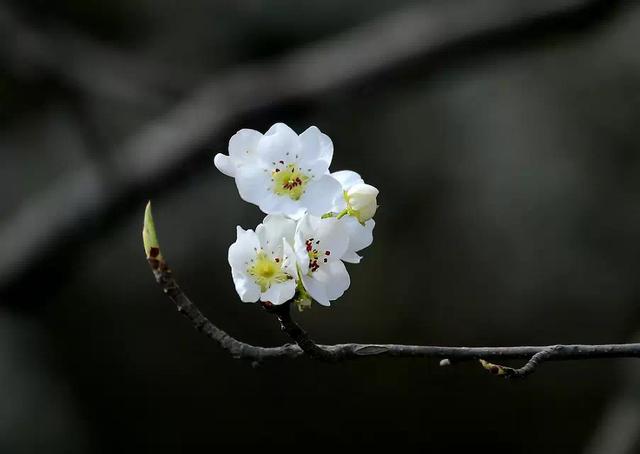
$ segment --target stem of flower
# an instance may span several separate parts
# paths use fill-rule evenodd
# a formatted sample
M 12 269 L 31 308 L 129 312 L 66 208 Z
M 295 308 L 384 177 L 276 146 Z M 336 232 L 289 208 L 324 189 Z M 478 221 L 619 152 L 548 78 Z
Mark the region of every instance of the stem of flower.
M 337 215 L 337 219 L 340 219 L 346 215 L 349 214 L 349 210 L 350 209 L 346 208 Z

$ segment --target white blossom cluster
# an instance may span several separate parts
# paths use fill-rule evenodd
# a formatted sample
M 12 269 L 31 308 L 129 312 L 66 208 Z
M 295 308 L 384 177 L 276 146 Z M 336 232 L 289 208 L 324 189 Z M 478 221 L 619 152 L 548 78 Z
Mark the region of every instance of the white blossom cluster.
M 329 169 L 333 155 L 332 140 L 313 125 L 299 135 L 283 123 L 276 123 L 264 134 L 248 129 L 239 130 L 229 141 L 228 155 L 217 154 L 214 161 L 217 168 L 224 174 L 234 178 L 241 198 L 256 205 L 267 215 L 254 231 L 237 227 L 237 240 L 229 248 L 228 258 L 236 290 L 242 302 L 268 302 L 278 305 L 293 299 L 300 309 L 310 305 L 312 299 L 325 306 L 342 295 L 350 285 L 350 277 L 343 262 L 359 263 L 362 257 L 357 253 L 372 243 L 378 190 L 365 182 L 356 172 L 346 170 L 330 173 Z

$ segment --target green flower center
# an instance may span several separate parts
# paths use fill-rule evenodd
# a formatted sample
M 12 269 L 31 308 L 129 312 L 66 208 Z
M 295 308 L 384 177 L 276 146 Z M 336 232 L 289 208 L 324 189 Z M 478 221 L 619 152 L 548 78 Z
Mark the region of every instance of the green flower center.
M 271 286 L 271 285 L 285 282 L 292 278 L 282 270 L 279 258 L 272 258 L 263 252 L 259 252 L 252 264 L 247 270 L 248 274 L 252 276 L 256 284 L 260 286 L 262 293 L 266 292 Z
M 280 168 L 276 168 L 272 173 L 273 189 L 274 193 L 281 196 L 287 196 L 294 200 L 299 200 L 303 193 L 304 193 L 306 184 L 310 178 L 295 164 L 289 164 Z M 283 161 L 280 161 L 280 164 L 284 165 Z

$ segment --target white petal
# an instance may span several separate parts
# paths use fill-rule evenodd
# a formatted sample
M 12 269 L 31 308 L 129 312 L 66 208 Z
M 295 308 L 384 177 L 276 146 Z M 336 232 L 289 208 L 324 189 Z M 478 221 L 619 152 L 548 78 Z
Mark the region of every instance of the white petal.
M 321 137 L 320 139 L 321 143 L 321 147 L 320 158 L 326 162 L 328 166 L 331 164 L 334 150 L 333 144 L 331 139 L 325 134 L 321 133 Z
M 289 217 L 293 219 L 299 219 L 305 213 L 305 207 L 301 205 L 298 201 L 294 201 L 290 197 L 278 195 L 270 191 L 268 191 L 262 195 L 262 198 L 258 205 L 264 213 L 273 214 L 281 214 Z
M 236 168 L 229 156 L 219 153 L 214 156 L 214 164 L 219 171 L 226 175 L 231 177 L 235 177 L 235 172 Z
M 299 221 L 298 228 L 295 235 L 294 249 L 297 259 L 298 264 L 302 272 L 302 273 L 306 273 L 308 269 L 310 260 L 306 247 L 305 240 L 306 242 L 306 237 L 302 230 L 300 230 L 300 225 L 307 217 L 303 217 L 301 221 Z
M 264 302 L 268 301 L 275 305 L 280 305 L 293 298 L 295 291 L 296 285 L 294 279 L 287 281 L 283 283 L 275 284 L 271 285 L 269 289 L 265 292 L 260 295 L 260 300 Z
M 333 152 L 333 146 L 330 139 L 326 135 L 322 134 L 317 127 L 311 126 L 299 136 L 301 144 L 301 150 L 299 163 L 303 169 L 318 177 L 327 173 L 331 160 Z
M 261 224 L 256 229 L 256 233 L 260 240 L 263 249 L 269 252 L 275 248 L 279 251 L 282 251 L 282 239 L 285 238 L 292 244 L 296 226 L 296 222 L 281 215 L 267 215 Z
M 241 198 L 247 202 L 259 205 L 269 194 L 273 194 L 271 187 L 272 184 L 270 174 L 259 167 L 255 166 L 245 165 L 242 171 L 236 174 L 235 181 Z
M 241 129 L 231 137 L 228 147 L 229 156 L 234 159 L 238 159 L 242 161 L 256 152 L 258 143 L 262 136 L 260 132 L 250 129 Z
M 356 184 L 361 184 L 365 182 L 358 173 L 348 170 L 344 170 L 342 171 L 338 171 L 331 173 L 332 177 L 339 181 L 344 191 L 348 191 L 352 186 Z
M 293 130 L 283 123 L 277 123 L 272 126 L 264 135 L 260 140 L 257 147 L 259 156 L 263 163 L 267 166 L 273 165 L 272 163 L 282 161 L 286 163 L 292 162 L 297 154 L 299 154 L 301 147 L 300 141 L 298 136 Z
M 311 126 L 304 131 L 299 137 L 302 147 L 302 151 L 306 159 L 312 161 L 318 160 L 320 158 L 321 144 L 321 133 L 316 126 Z
M 243 273 L 239 273 L 232 269 L 232 276 L 235 288 L 242 302 L 255 302 L 259 300 L 260 294 L 260 287 L 251 279 L 247 275 Z
M 349 242 L 349 237 L 341 222 L 335 218 L 327 218 L 317 220 L 317 227 L 312 237 L 317 241 L 321 241 L 319 245 L 322 250 L 327 250 L 331 252 L 330 260 L 337 260 L 346 252 Z
M 283 245 L 282 270 L 286 273 L 291 276 L 297 281 L 298 277 L 297 268 L 297 257 L 292 247 L 290 242 L 285 238 L 282 239 Z M 308 267 L 308 263 L 306 266 Z
M 349 237 L 349 251 L 357 252 L 371 245 L 373 241 L 373 230 L 375 226 L 375 222 L 372 218 L 363 225 L 355 218 L 351 216 L 346 216 L 340 219 L 340 220 Z
M 327 297 L 332 301 L 340 298 L 349 287 L 350 285 L 350 277 L 344 264 L 339 260 L 328 263 L 329 267 L 327 273 L 330 277 L 326 282 L 326 289 Z
M 342 261 L 349 263 L 357 264 L 361 262 L 362 257 L 355 252 L 351 250 L 348 250 L 341 258 Z
M 330 302 L 328 296 L 327 297 L 326 285 L 318 280 L 303 274 L 302 278 L 303 284 L 306 290 L 311 296 L 315 300 L 320 304 L 326 306 L 330 306 Z
M 307 183 L 307 189 L 300 199 L 301 204 L 305 207 L 309 213 L 317 216 L 321 216 L 326 213 L 331 211 L 337 204 L 339 199 L 343 199 L 342 189 L 340 183 L 329 175 L 325 175 L 316 180 L 312 180 Z
M 238 226 L 237 229 L 237 240 L 229 247 L 228 256 L 228 261 L 233 270 L 234 270 L 238 273 L 244 273 L 247 267 L 247 262 L 254 258 L 258 249 L 261 247 L 257 236 L 253 230 L 244 230 Z
M 323 305 L 330 306 L 329 302 L 341 297 L 346 290 L 350 285 L 350 277 L 343 263 L 339 260 L 335 260 L 310 275 L 303 275 L 302 279 L 304 287 L 317 302 Z

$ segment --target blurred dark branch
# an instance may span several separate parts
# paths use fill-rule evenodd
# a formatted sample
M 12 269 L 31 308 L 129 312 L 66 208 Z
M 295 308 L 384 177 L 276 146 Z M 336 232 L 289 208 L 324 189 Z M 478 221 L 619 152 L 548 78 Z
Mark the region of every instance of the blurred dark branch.
M 637 381 L 633 383 L 633 388 L 626 386 L 614 399 L 603 414 L 601 422 L 595 429 L 591 441 L 584 450 L 584 454 L 631 454 L 638 453 L 640 449 L 640 408 L 638 396 Z
M 592 432 L 591 439 L 583 450 L 584 454 L 632 454 L 640 452 L 640 363 L 624 363 L 624 367 L 620 371 L 621 378 L 620 383 L 616 387 L 617 391 L 602 413 L 600 420 Z M 637 339 L 639 332 L 632 338 Z
M 139 54 L 131 54 L 105 46 L 92 40 L 85 36 L 76 34 L 67 29 L 44 32 L 38 31 L 16 16 L 8 5 L 0 5 L 0 55 L 8 70 L 25 79 L 32 79 L 44 76 L 54 77 L 69 88 L 81 91 L 93 96 L 114 98 L 131 103 L 143 103 L 163 106 L 175 99 L 178 93 L 183 92 L 192 78 L 178 69 L 157 63 Z
M 237 340 L 212 323 L 187 296 L 177 283 L 161 251 L 149 203 L 146 210 L 143 231 L 143 240 L 147 258 L 157 283 L 185 317 L 190 320 L 197 330 L 202 332 L 231 354 L 234 358 L 250 360 L 257 363 L 267 359 L 280 358 L 296 358 L 303 355 L 326 362 L 336 362 L 366 357 L 416 357 L 446 360 L 446 364 L 475 360 L 479 360 L 484 368 L 496 375 L 500 375 L 506 378 L 523 378 L 533 373 L 540 364 L 546 361 L 583 360 L 602 358 L 640 358 L 640 343 L 597 345 L 572 345 L 493 347 L 455 347 L 384 344 L 355 344 L 318 345 L 309 336 L 291 317 L 289 302 L 279 306 L 268 303 L 262 303 L 263 307 L 277 317 L 281 325 L 281 329 L 296 342 L 297 346 L 286 344 L 282 346 L 268 348 L 255 346 Z M 486 359 L 496 360 L 527 359 L 527 363 L 519 369 L 488 363 Z
M 163 181 L 196 157 L 211 152 L 205 147 L 238 117 L 269 107 L 277 107 L 297 99 L 318 97 L 332 90 L 347 87 L 432 55 L 442 53 L 461 43 L 473 40 L 490 40 L 507 32 L 537 25 L 544 31 L 547 21 L 579 14 L 592 7 L 613 3 L 600 0 L 540 0 L 533 2 L 506 0 L 458 1 L 430 2 L 409 7 L 377 19 L 334 37 L 304 47 L 275 60 L 236 68 L 212 78 L 195 90 L 165 115 L 148 123 L 120 146 L 107 166 L 110 171 L 109 183 L 94 178 L 97 169 L 89 165 L 64 178 L 52 190 L 27 202 L 18 213 L 0 228 L 1 241 L 9 246 L 0 256 L 0 289 L 8 287 L 39 267 L 46 267 L 62 249 L 91 238 L 85 226 L 98 223 L 109 217 L 117 203 L 134 198 Z M 66 70 L 64 65 L 46 59 L 39 47 L 43 43 L 25 31 L 23 43 L 36 42 L 26 54 L 32 54 L 61 71 Z M 80 84 L 91 84 L 92 77 L 74 76 Z M 103 66 L 100 71 L 110 70 Z

